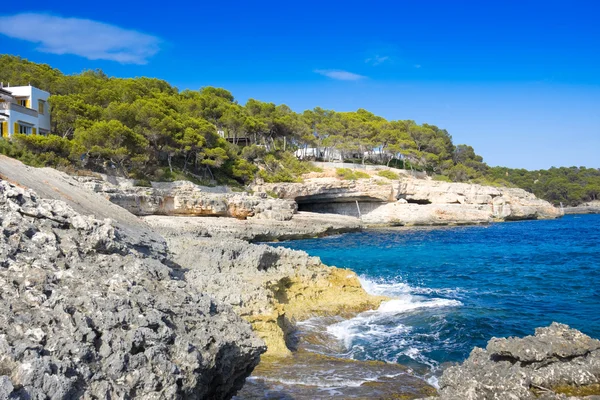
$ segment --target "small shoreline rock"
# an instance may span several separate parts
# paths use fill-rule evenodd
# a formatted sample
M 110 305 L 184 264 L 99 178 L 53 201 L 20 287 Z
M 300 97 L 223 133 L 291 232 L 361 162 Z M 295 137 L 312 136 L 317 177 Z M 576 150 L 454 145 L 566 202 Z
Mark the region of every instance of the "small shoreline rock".
M 575 392 L 590 385 L 598 385 L 600 381 L 600 340 L 593 339 L 586 335 L 565 325 L 554 322 L 548 327 L 535 329 L 535 335 L 522 338 L 492 338 L 488 343 L 486 349 L 474 348 L 467 360 L 460 365 L 451 367 L 445 370 L 439 382 L 440 386 L 439 397 L 429 399 L 449 400 L 512 399 L 543 399 L 547 400 L 583 398 L 594 399 L 600 398 L 600 392 L 590 393 L 594 397 L 569 397 L 564 393 Z

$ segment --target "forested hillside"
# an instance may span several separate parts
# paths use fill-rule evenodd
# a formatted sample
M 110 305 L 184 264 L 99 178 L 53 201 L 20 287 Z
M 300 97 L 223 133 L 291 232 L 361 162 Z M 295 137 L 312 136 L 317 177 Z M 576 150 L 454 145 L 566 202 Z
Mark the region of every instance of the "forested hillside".
M 417 124 L 411 120 L 389 121 L 362 109 L 352 112 L 339 112 L 317 108 L 298 113 L 285 106 L 251 99 L 242 105 L 226 89 L 207 87 L 194 91 L 180 91 L 162 80 L 150 78 L 125 79 L 108 77 L 101 71 L 87 71 L 74 75 L 65 75 L 47 65 L 33 63 L 15 56 L 1 55 L 0 60 L 0 81 L 16 86 L 29 84 L 51 92 L 52 134 L 47 137 L 16 135 L 12 142 L 0 141 L 0 151 L 32 164 L 85 169 L 118 174 L 144 180 L 190 179 L 245 184 L 257 178 L 269 181 L 296 181 L 301 174 L 315 168 L 309 163 L 299 161 L 294 155 L 296 149 L 317 148 L 320 154 L 336 154 L 343 159 L 363 163 L 379 163 L 427 171 L 435 179 L 519 186 L 555 203 L 575 204 L 599 198 L 600 194 L 600 171 L 596 169 L 554 168 L 547 171 L 530 171 L 488 167 L 469 145 L 453 145 L 452 137 L 447 131 L 430 124 Z

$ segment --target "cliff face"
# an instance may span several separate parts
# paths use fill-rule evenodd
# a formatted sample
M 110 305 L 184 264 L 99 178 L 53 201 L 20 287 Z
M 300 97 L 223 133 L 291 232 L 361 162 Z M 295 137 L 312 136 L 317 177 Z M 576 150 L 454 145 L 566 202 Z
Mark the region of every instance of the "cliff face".
M 354 181 L 345 181 L 333 178 L 317 178 L 309 179 L 304 183 L 283 183 L 265 184 L 254 187 L 257 192 L 266 191 L 276 193 L 280 198 L 297 201 L 300 210 L 343 214 L 358 217 L 366 224 L 379 225 L 433 225 L 485 223 L 495 221 L 556 218 L 562 215 L 561 210 L 523 190 L 512 188 L 500 188 L 460 183 L 451 183 L 405 177 L 400 180 L 394 181 L 377 176 L 371 178 Z
M 158 237 L 137 220 L 128 225 L 126 214 L 114 215 L 120 221 L 100 220 L 77 213 L 63 201 L 42 199 L 34 192 L 0 181 L 0 330 L 0 397 L 15 399 L 130 398 L 134 397 L 154 399 L 197 398 L 225 399 L 231 397 L 243 384 L 245 378 L 258 363 L 264 345 L 253 334 L 248 324 L 240 319 L 229 307 L 215 301 L 188 282 L 183 270 L 166 257 Z M 52 188 L 59 188 L 61 183 L 46 175 L 45 184 Z M 73 188 L 72 195 L 84 199 L 86 195 Z M 36 170 L 31 169 L 31 174 L 24 180 L 35 181 Z M 83 202 L 78 208 L 94 208 L 93 204 Z M 102 199 L 98 199 L 98 212 L 102 212 Z M 12 170 L 12 178 L 18 178 L 18 172 Z

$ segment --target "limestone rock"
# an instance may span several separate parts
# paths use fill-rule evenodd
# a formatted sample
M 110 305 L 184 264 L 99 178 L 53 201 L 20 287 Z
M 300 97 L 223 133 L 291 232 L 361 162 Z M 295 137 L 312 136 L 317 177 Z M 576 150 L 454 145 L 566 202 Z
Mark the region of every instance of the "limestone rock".
M 564 207 L 564 214 L 600 214 L 600 200 L 593 201 L 587 202 L 574 207 Z
M 296 204 L 292 201 L 255 196 L 245 192 L 230 192 L 226 187 L 214 188 L 200 186 L 193 183 L 184 181 L 153 183 L 153 187 L 138 187 L 122 183 L 114 184 L 103 179 L 87 177 L 78 177 L 77 180 L 84 186 L 91 190 L 104 195 L 113 203 L 124 208 L 133 214 L 140 216 L 153 215 L 217 216 L 244 219 L 250 217 L 283 221 L 291 219 L 296 209 Z
M 332 213 L 358 217 L 368 225 L 419 225 L 472 224 L 512 220 L 556 218 L 563 215 L 561 210 L 521 189 L 511 188 L 500 188 L 464 183 L 452 183 L 421 179 L 405 176 L 395 181 L 373 175 L 370 179 L 362 179 L 355 181 L 346 181 L 331 177 L 306 179 L 304 183 L 277 183 L 257 185 L 253 189 L 257 192 L 266 192 L 275 193 L 282 198 L 296 201 L 300 210 L 315 212 Z
M 600 355 L 600 342 L 562 324 L 554 323 L 548 327 L 536 329 L 535 335 L 523 338 L 493 339 L 489 341 L 486 349 L 475 348 L 468 359 L 461 365 L 448 368 L 444 372 L 440 381 L 439 400 L 514 399 L 571 399 L 583 397 L 567 397 L 566 393 L 585 393 L 585 387 L 599 387 L 596 394 L 600 394 Z
M 244 379 L 258 363 L 264 345 L 252 332 L 249 324 L 240 319 L 230 307 L 217 302 L 185 281 L 184 271 L 153 247 L 143 247 L 130 224 L 128 232 L 109 219 L 101 220 L 79 214 L 62 201 L 42 199 L 34 192 L 0 181 L 0 342 L 0 397 L 14 399 L 72 399 L 137 398 L 156 399 L 199 398 L 228 399 L 243 385 Z

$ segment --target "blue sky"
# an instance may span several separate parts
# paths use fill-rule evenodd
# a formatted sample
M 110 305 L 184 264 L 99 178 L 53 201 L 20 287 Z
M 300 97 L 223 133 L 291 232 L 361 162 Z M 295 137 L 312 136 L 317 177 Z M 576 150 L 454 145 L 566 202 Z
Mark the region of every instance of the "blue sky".
M 97 3 L 63 1 L 49 3 L 35 0 L 13 4 L 0 12 L 0 53 L 16 54 L 36 62 L 45 62 L 69 74 L 99 67 L 110 75 L 122 77 L 149 76 L 166 80 L 181 89 L 213 85 L 227 88 L 243 104 L 249 97 L 286 104 L 298 111 L 317 106 L 343 111 L 363 108 L 390 119 L 413 119 L 447 128 L 456 143 L 470 143 L 488 164 L 532 169 L 565 166 L 600 167 L 600 1 L 367 1 L 238 2 L 142 3 L 107 1 Z

